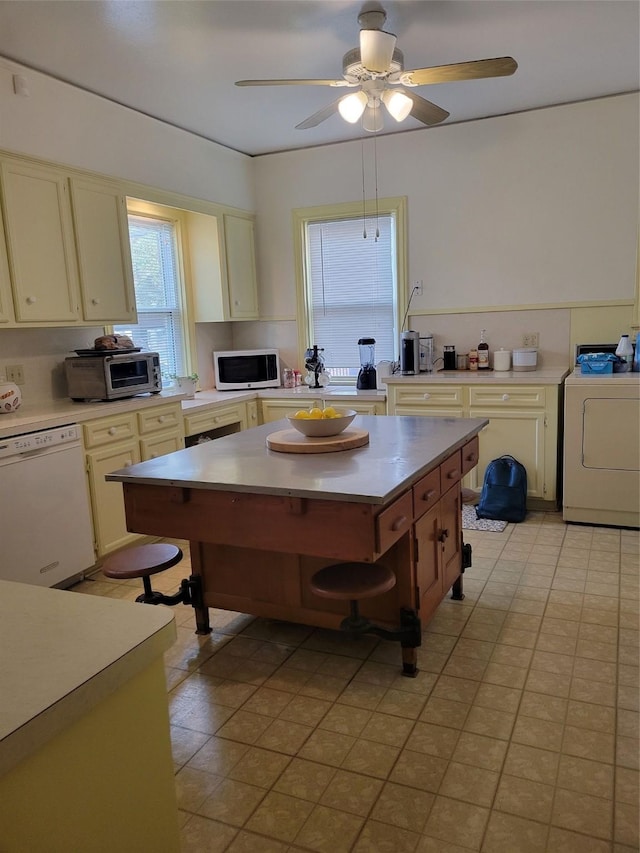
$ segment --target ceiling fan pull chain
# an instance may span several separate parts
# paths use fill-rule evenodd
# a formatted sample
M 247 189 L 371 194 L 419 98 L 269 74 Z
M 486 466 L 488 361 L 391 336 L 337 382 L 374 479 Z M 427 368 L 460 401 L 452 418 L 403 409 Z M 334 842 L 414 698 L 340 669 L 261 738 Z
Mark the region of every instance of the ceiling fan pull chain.
M 377 131 L 374 135 L 374 158 L 375 180 L 375 196 L 376 218 L 376 232 L 375 241 L 377 242 L 380 236 L 379 227 L 379 216 L 378 193 L 378 176 L 377 153 Z
M 362 180 L 363 213 L 363 239 L 367 239 L 366 222 L 366 212 L 365 189 L 365 178 L 364 155 L 364 139 L 361 138 L 361 158 Z

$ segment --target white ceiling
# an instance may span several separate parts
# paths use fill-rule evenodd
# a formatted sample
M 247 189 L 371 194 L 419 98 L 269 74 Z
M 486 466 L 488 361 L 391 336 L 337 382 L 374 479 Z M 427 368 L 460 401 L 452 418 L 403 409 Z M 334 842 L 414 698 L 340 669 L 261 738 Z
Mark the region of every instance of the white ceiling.
M 314 129 L 296 130 L 294 126 L 348 90 L 314 86 L 239 88 L 233 82 L 246 78 L 341 78 L 343 53 L 358 45 L 360 0 L 56 0 L 0 0 L 0 55 L 249 155 L 307 147 L 358 138 L 364 131 L 343 121 L 337 113 Z M 639 1 L 635 0 L 382 0 L 388 16 L 384 29 L 396 33 L 408 69 L 510 55 L 518 62 L 518 71 L 510 77 L 422 86 L 414 91 L 449 111 L 451 123 L 628 92 L 639 89 L 640 59 Z M 384 133 L 425 128 L 412 117 L 399 125 L 386 115 Z

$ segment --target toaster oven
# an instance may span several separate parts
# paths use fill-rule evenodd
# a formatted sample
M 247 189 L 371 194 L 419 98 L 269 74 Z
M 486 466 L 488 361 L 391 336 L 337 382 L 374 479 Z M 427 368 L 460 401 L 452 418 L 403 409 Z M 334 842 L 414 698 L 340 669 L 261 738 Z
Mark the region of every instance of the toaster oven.
M 110 401 L 134 396 L 145 393 L 159 393 L 162 389 L 160 361 L 158 352 L 118 353 L 106 351 L 89 356 L 66 357 L 64 364 L 69 398 L 78 401 L 87 401 L 91 400 Z

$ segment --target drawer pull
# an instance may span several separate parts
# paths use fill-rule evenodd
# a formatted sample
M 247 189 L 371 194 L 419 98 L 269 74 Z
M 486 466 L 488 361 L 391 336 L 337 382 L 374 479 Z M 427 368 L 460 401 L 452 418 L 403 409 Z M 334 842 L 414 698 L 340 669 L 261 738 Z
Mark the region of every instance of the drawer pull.
M 33 296 L 28 296 L 26 299 L 26 303 L 30 305 L 35 303 L 37 300 L 37 298 Z
M 422 497 L 423 502 L 424 501 L 428 501 L 434 497 L 435 495 L 436 497 L 436 491 L 432 489 L 430 489 L 425 492 Z
M 430 398 L 430 393 L 424 393 L 423 397 L 425 400 Z
M 160 423 L 164 423 L 165 419 L 166 421 L 166 416 L 162 415 L 158 417 L 158 422 Z
M 125 467 L 130 467 L 133 463 L 131 459 L 129 459 L 125 461 Z
M 440 542 L 444 543 L 448 537 L 449 533 L 448 529 L 442 529 L 439 534 L 438 539 Z
M 100 299 L 98 298 L 92 298 L 91 302 L 92 302 L 93 305 L 99 305 L 100 303 Z
M 459 479 L 460 475 L 459 471 L 457 469 L 453 469 L 447 473 L 447 478 L 450 479 Z
M 507 401 L 510 399 L 510 395 L 505 393 L 505 394 L 502 395 L 502 399 L 503 401 Z
M 475 452 L 471 452 L 466 458 L 466 461 L 475 463 L 477 460 L 477 456 Z
M 392 531 L 398 531 L 408 523 L 407 517 L 403 515 L 399 517 L 392 523 L 391 528 Z
M 115 435 L 117 432 L 117 428 L 113 426 L 108 429 L 109 436 L 110 435 Z

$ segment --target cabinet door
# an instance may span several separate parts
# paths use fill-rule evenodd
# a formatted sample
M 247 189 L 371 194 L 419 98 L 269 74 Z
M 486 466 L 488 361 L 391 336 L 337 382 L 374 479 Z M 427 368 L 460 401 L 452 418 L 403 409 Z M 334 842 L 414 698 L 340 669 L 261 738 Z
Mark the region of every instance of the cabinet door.
M 12 323 L 14 320 L 14 314 L 9 272 L 6 244 L 4 238 L 4 232 L 2 216 L 0 208 L 0 324 Z
M 253 218 L 224 214 L 224 226 L 227 284 L 228 288 L 230 320 L 258 319 L 258 308 L 254 229 Z
M 446 594 L 461 572 L 462 540 L 461 514 L 462 512 L 460 486 L 456 484 L 443 495 L 439 503 L 440 512 L 441 530 L 440 535 L 442 551 L 443 594 Z
M 443 595 L 443 588 L 440 531 L 441 531 L 439 506 L 437 505 L 415 522 L 415 529 L 417 556 L 416 564 L 419 608 L 421 621 L 425 625 L 438 607 Z
M 0 165 L 11 278 L 13 283 L 16 320 L 20 322 L 63 322 L 76 321 L 79 317 L 79 302 L 78 279 L 70 204 L 66 176 L 55 170 L 6 160 Z
M 84 320 L 103 323 L 126 322 L 136 322 L 135 300 L 126 208 L 126 201 L 115 186 L 97 181 L 72 178 L 70 182 Z
M 258 404 L 256 400 L 251 400 L 246 403 L 247 419 L 247 428 L 255 427 L 259 424 L 258 411 Z
M 264 424 L 273 422 L 282 419 L 287 415 L 301 409 L 309 408 L 312 401 L 311 399 L 285 399 L 281 400 L 273 399 L 262 399 L 260 402 L 262 422 Z
M 140 453 L 138 439 L 132 439 L 125 442 L 119 442 L 87 453 L 87 466 L 98 557 L 138 540 L 138 535 L 127 531 L 122 487 L 121 483 L 105 481 L 105 475 L 140 461 Z
M 497 410 L 489 408 L 483 409 L 471 407 L 469 411 L 469 418 L 488 418 L 491 422 L 479 433 L 479 463 L 470 473 L 473 488 L 481 488 L 486 467 L 490 461 L 505 454 L 511 455 L 523 464 L 527 471 L 528 496 L 543 499 L 551 497 L 546 494 L 544 478 L 545 464 L 545 415 L 543 411 L 527 410 Z

